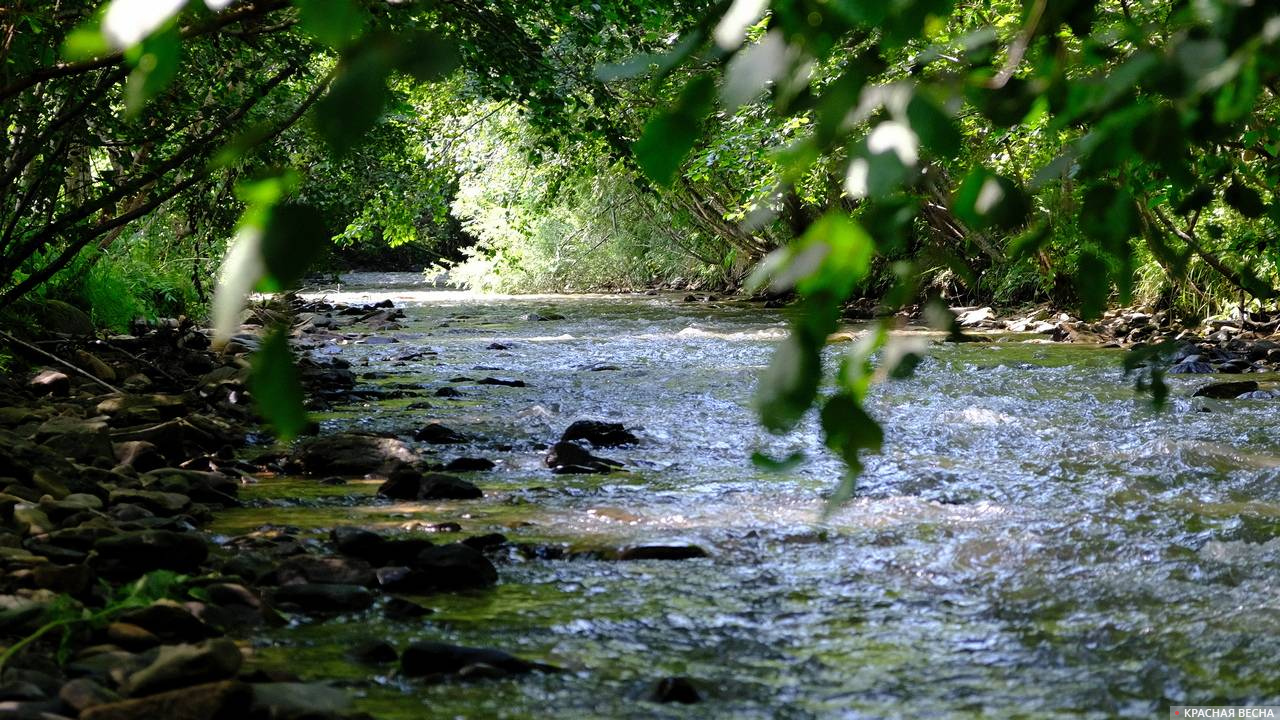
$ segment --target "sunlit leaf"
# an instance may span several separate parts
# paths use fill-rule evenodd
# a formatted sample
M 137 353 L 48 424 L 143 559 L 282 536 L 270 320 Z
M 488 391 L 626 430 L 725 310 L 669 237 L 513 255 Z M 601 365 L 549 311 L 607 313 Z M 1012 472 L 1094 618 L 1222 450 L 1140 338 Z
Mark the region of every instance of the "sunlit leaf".
M 276 330 L 267 335 L 260 347 L 251 357 L 251 371 L 249 387 L 261 415 L 274 429 L 278 438 L 284 442 L 297 436 L 307 428 L 308 420 L 304 407 L 304 396 L 292 354 L 289 349 L 286 334 L 281 330 Z
M 359 37 L 368 19 L 367 11 L 353 0 L 294 0 L 294 5 L 299 8 L 298 21 L 301 29 L 322 43 L 334 49 L 343 49 L 355 39 Z
M 102 22 L 102 33 L 109 43 L 117 49 L 121 50 L 134 46 L 154 32 L 179 13 L 186 4 L 188 0 L 112 0 L 106 9 Z
M 704 74 L 689 81 L 672 110 L 659 112 L 647 124 L 641 137 L 633 145 L 637 162 L 648 177 L 659 184 L 671 185 L 684 159 L 696 143 L 702 121 L 711 110 L 714 93 L 714 84 L 710 75 Z
M 1011 180 L 978 167 L 967 175 L 953 197 L 952 208 L 956 215 L 975 229 L 992 227 L 1007 230 L 1015 229 L 1025 223 L 1031 205 L 1024 191 Z
M 142 110 L 146 102 L 166 89 L 177 75 L 181 63 L 182 41 L 176 29 L 171 27 L 165 31 L 153 34 L 126 51 L 126 58 L 134 68 L 127 80 L 125 94 L 125 108 L 127 117 L 137 116 Z

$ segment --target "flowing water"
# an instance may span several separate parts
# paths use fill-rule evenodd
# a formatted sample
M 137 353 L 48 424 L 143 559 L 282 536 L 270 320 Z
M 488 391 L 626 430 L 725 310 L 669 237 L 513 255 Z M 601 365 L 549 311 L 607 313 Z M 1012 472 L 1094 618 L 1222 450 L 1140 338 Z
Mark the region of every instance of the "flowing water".
M 458 522 L 464 532 L 437 536 L 444 540 L 491 532 L 574 550 L 609 550 L 642 543 L 697 544 L 711 553 L 705 560 L 616 562 L 586 554 L 559 560 L 512 558 L 499 564 L 500 584 L 492 590 L 418 598 L 436 612 L 420 621 L 391 622 L 377 610 L 322 623 L 300 619 L 258 641 L 257 663 L 286 666 L 308 677 L 346 677 L 364 709 L 384 718 L 453 717 L 1044 717 L 1065 711 L 1081 717 L 1163 717 L 1167 704 L 1280 703 L 1280 424 L 1273 401 L 1202 403 L 1187 396 L 1208 378 L 1174 378 L 1174 397 L 1166 411 L 1156 413 L 1121 374 L 1119 351 L 1019 341 L 934 346 L 914 378 L 878 386 L 868 406 L 887 428 L 885 452 L 871 459 L 856 498 L 823 521 L 823 495 L 835 486 L 841 469 L 810 428 L 794 437 L 774 438 L 759 430 L 749 405 L 755 379 L 785 329 L 786 313 L 732 302 L 686 303 L 668 296 L 485 297 L 430 289 L 411 275 L 352 276 L 330 299 L 364 303 L 390 298 L 409 315 L 394 344 L 341 344 L 322 349 L 350 361 L 371 386 L 427 390 L 451 384 L 464 394 L 457 400 L 429 397 L 432 409 L 408 410 L 412 398 L 346 406 L 322 416 L 325 432 L 353 428 L 406 433 L 435 419 L 477 438 L 470 446 L 435 448 L 441 459 L 478 455 L 499 461 L 497 471 L 467 475 L 487 492 L 483 500 L 398 504 L 374 498 L 375 480 L 333 487 L 302 479 L 265 480 L 245 490 L 248 507 L 223 514 L 215 530 L 224 536 L 283 527 L 320 539 L 337 523 L 411 533 L 435 522 Z M 350 664 L 343 652 L 371 637 L 404 644 L 421 639 L 494 647 L 564 667 L 568 673 L 469 683 L 424 684 Z M 639 446 L 599 454 L 625 461 L 633 472 L 608 476 L 552 476 L 541 464 L 542 449 L 576 418 L 611 419 L 639 429 Z M 690 707 L 648 702 L 655 680 L 673 674 L 693 678 L 706 700 Z M 751 466 L 756 450 L 808 453 L 808 463 L 778 475 Z M 482 386 L 452 378 L 517 377 L 528 387 Z M 524 320 L 530 312 L 564 319 Z

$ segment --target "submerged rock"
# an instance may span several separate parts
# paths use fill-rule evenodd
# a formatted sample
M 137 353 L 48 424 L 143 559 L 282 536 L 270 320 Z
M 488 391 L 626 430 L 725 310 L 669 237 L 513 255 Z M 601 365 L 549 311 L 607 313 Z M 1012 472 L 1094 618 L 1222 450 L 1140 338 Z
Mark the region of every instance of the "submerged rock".
M 282 586 L 275 591 L 272 596 L 275 601 L 282 604 L 292 605 L 304 611 L 317 612 L 341 612 L 365 610 L 374 603 L 374 595 L 363 586 L 354 585 L 301 583 Z
M 379 571 L 379 579 L 385 589 L 394 592 L 414 593 L 463 590 L 490 586 L 496 583 L 498 578 L 497 571 L 491 561 L 478 551 L 460 543 L 428 547 L 417 556 L 410 567 L 384 568 Z
M 450 675 L 462 673 L 467 667 L 484 666 L 494 668 L 507 675 L 528 673 L 533 671 L 556 672 L 560 669 L 550 665 L 524 660 L 501 650 L 461 646 L 435 642 L 418 642 L 408 646 L 401 657 L 401 673 L 408 677 L 421 677 L 435 675 Z
M 640 439 L 625 428 L 623 424 L 592 420 L 580 420 L 571 424 L 560 437 L 561 442 L 570 442 L 578 440 L 584 440 L 596 447 L 613 447 L 638 444 Z
M 451 472 L 467 472 L 488 471 L 494 469 L 497 465 L 492 461 L 484 458 L 470 457 L 460 457 L 450 461 L 444 466 L 444 470 Z
M 507 378 L 485 377 L 476 382 L 480 385 L 489 385 L 511 387 L 527 387 L 526 383 L 522 380 Z

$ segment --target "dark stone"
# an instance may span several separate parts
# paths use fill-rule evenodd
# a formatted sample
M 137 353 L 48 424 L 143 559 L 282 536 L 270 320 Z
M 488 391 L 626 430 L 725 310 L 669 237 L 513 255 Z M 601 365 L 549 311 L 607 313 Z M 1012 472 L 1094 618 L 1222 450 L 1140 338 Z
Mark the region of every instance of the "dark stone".
M 1196 360 L 1196 361 L 1187 360 L 1179 363 L 1171 367 L 1168 371 L 1169 374 L 1206 374 L 1214 372 L 1212 366 L 1207 363 Z
M 476 382 L 480 385 L 490 385 L 510 387 L 526 387 L 526 383 L 522 380 L 505 378 L 485 377 Z
M 379 579 L 387 591 L 415 593 L 462 590 L 491 586 L 497 582 L 498 575 L 495 567 L 483 554 L 471 547 L 458 543 L 430 547 L 422 551 L 415 560 L 412 566 L 406 569 L 384 569 L 379 572 Z
M 485 347 L 486 349 L 493 350 L 508 350 L 515 346 L 509 343 L 494 342 Z
M 566 429 L 561 438 L 561 442 L 570 442 L 578 440 L 584 440 L 596 447 L 613 447 L 636 444 L 640 441 L 634 434 L 626 430 L 622 424 L 591 420 L 581 420 L 573 423 Z
M 622 466 L 620 462 L 595 456 L 581 446 L 571 442 L 558 442 L 550 448 L 544 459 L 545 464 L 557 474 L 585 474 L 608 473 Z
M 415 472 L 403 472 L 395 474 L 378 488 L 378 494 L 392 499 L 411 500 L 452 499 L 473 499 L 483 497 L 483 492 L 473 484 L 454 476 L 438 473 L 429 473 L 422 475 Z
M 1234 381 L 1232 382 L 1222 382 L 1209 384 L 1198 389 L 1193 393 L 1193 397 L 1207 397 L 1217 399 L 1234 399 L 1244 394 L 1258 390 L 1259 386 L 1256 381 Z
M 52 563 L 42 563 L 34 568 L 33 577 L 37 587 L 71 595 L 80 595 L 92 587 L 95 576 L 92 568 L 85 564 L 59 565 Z
M 82 713 L 90 708 L 120 701 L 120 696 L 89 678 L 76 678 L 63 685 L 58 694 L 61 701 L 78 713 Z
M 155 636 L 164 643 L 183 643 L 196 642 L 214 637 L 219 633 L 197 618 L 184 606 L 169 600 L 161 600 L 144 607 L 125 612 L 118 616 L 117 622 L 128 624 L 138 627 Z
M 672 546 L 652 545 L 650 546 L 638 546 L 625 549 L 619 554 L 618 559 L 626 561 L 633 560 L 680 560 L 702 558 L 708 557 L 708 553 L 700 547 L 691 545 L 685 546 Z
M 434 642 L 418 642 L 410 645 L 401 656 L 401 673 L 408 677 L 457 674 L 469 666 L 486 665 L 503 671 L 508 674 L 522 674 L 537 670 L 547 672 L 559 671 L 553 666 L 524 660 L 502 651 L 494 649 L 467 647 Z
M 41 688 L 29 682 L 10 680 L 0 683 L 0 703 L 37 701 L 47 699 L 47 695 Z
M 337 556 L 329 557 L 313 555 L 296 555 L 283 561 L 276 571 L 276 578 L 281 585 L 304 583 L 370 586 L 376 585 L 376 578 L 372 566 L 364 560 Z
M 467 538 L 461 541 L 461 543 L 476 550 L 483 552 L 495 549 L 508 543 L 508 538 L 500 533 L 490 533 L 488 534 L 480 535 Z
M 408 620 L 417 619 L 432 614 L 434 610 L 405 599 L 397 597 L 392 597 L 386 603 L 383 614 L 390 620 Z
M 434 396 L 446 398 L 460 398 L 464 396 L 463 393 L 455 388 L 449 387 L 441 387 L 434 392 Z
M 374 596 L 367 588 L 357 585 L 319 584 L 293 584 L 280 587 L 273 594 L 273 598 L 277 603 L 295 606 L 304 611 L 315 612 L 344 612 L 365 610 L 373 604 Z
M 340 554 L 367 559 L 377 556 L 387 541 L 384 537 L 374 532 L 361 528 L 349 526 L 334 527 L 330 534 L 331 541 Z
M 124 533 L 96 541 L 93 545 L 99 556 L 99 568 L 100 573 L 129 578 L 136 577 L 154 570 L 170 570 L 178 572 L 188 572 L 198 569 L 208 556 L 208 545 L 199 535 L 160 530 L 144 530 Z
M 96 332 L 89 315 L 83 311 L 68 303 L 58 300 L 49 299 L 44 301 L 38 311 L 40 324 L 43 329 L 50 332 L 76 336 L 92 336 Z
M 196 684 L 233 678 L 243 662 L 243 656 L 233 641 L 223 637 L 197 644 L 170 645 L 162 646 L 154 661 L 146 667 L 130 675 L 124 686 L 130 696 L 144 696 Z
M 399 655 L 394 646 L 383 640 L 370 640 L 359 644 L 348 652 L 348 656 L 360 663 L 372 665 L 382 664 L 395 662 L 399 659 Z
M 458 444 L 468 442 L 468 438 L 464 435 L 439 423 L 431 423 L 413 433 L 413 439 L 431 444 Z
M 96 705 L 81 713 L 80 720 L 234 720 L 247 717 L 253 702 L 254 694 L 251 685 L 236 681 L 229 681 L 194 686 L 141 698 L 114 703 Z
M 650 698 L 653 702 L 662 703 L 696 704 L 702 701 L 700 693 L 689 679 L 684 677 L 667 677 L 658 681 Z
M 160 638 L 143 628 L 134 624 L 121 622 L 112 622 L 104 629 L 106 642 L 129 651 L 136 652 L 144 651 L 162 644 Z
M 463 457 L 452 459 L 447 463 L 443 469 L 449 472 L 465 472 L 488 471 L 494 469 L 496 466 L 494 462 L 485 458 Z
M 140 472 L 146 472 L 162 468 L 169 465 L 164 456 L 156 445 L 144 440 L 136 440 L 117 443 L 113 446 L 116 461 L 120 465 L 132 468 Z
M 418 460 L 418 456 L 408 445 L 397 439 L 351 433 L 342 433 L 306 441 L 293 455 L 293 459 L 307 474 L 332 475 L 363 475 L 373 473 L 385 474 Z

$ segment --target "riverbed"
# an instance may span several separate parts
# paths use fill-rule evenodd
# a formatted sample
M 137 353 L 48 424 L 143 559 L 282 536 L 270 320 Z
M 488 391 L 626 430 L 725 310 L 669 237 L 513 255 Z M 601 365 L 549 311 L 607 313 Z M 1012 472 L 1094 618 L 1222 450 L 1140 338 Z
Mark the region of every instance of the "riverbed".
M 395 342 L 330 344 L 317 351 L 350 361 L 365 385 L 422 395 L 335 407 L 317 416 L 324 432 L 356 429 L 402 433 L 437 420 L 475 439 L 464 446 L 424 447 L 442 460 L 466 455 L 494 460 L 495 471 L 463 474 L 486 492 L 482 500 L 412 503 L 379 500 L 374 479 L 327 486 L 305 478 L 269 478 L 243 489 L 246 507 L 221 513 L 211 531 L 221 537 L 283 528 L 320 542 L 336 524 L 420 534 L 436 523 L 459 523 L 461 533 L 432 533 L 443 541 L 498 531 L 513 541 L 562 550 L 557 560 L 511 553 L 499 562 L 500 584 L 491 590 L 416 598 L 436 611 L 422 620 L 392 622 L 375 609 L 323 623 L 300 618 L 257 639 L 254 662 L 318 678 L 346 678 L 361 708 L 383 718 L 456 717 L 851 717 L 1153 717 L 1170 704 L 1280 704 L 1280 419 L 1274 401 L 1205 401 L 1188 397 L 1207 377 L 1175 376 L 1169 406 L 1157 412 L 1122 374 L 1120 351 L 1002 336 L 989 343 L 934 344 L 913 378 L 878 385 L 867 407 L 886 426 L 886 449 L 869 460 L 853 500 L 824 517 L 825 495 L 837 485 L 843 467 L 823 449 L 814 424 L 781 439 L 760 430 L 750 405 L 756 377 L 786 332 L 787 312 L 734 301 L 684 302 L 680 295 L 497 297 L 434 289 L 414 274 L 353 275 L 314 294 L 345 302 L 392 301 L 407 314 L 402 328 L 376 333 Z M 565 668 L 566 673 L 467 683 L 424 684 L 356 664 L 344 653 L 363 639 L 435 640 L 491 647 Z M 598 452 L 627 464 L 626 474 L 554 476 L 541 464 L 545 447 L 578 418 L 623 422 L 642 439 L 633 447 Z M 618 562 L 610 554 L 639 544 L 698 545 L 711 556 L 692 560 Z M 705 700 L 689 707 L 648 702 L 655 681 L 665 676 L 691 677 Z M 758 449 L 780 456 L 802 450 L 809 461 L 781 474 L 755 468 L 749 458 Z M 523 380 L 526 387 L 478 385 L 483 377 Z M 459 390 L 458 399 L 433 396 L 445 385 Z

